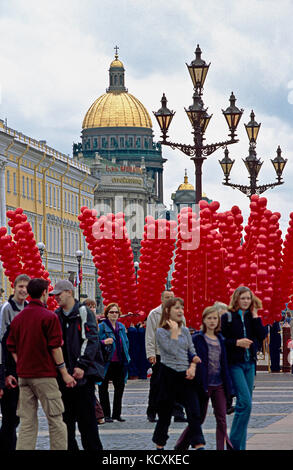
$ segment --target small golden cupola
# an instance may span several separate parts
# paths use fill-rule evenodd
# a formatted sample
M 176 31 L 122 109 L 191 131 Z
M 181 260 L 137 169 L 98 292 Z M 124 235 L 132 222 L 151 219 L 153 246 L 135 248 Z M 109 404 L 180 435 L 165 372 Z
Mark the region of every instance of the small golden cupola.
M 187 169 L 185 169 L 184 183 L 183 183 L 178 187 L 178 191 L 185 190 L 193 190 L 194 192 L 194 187 L 188 180 Z

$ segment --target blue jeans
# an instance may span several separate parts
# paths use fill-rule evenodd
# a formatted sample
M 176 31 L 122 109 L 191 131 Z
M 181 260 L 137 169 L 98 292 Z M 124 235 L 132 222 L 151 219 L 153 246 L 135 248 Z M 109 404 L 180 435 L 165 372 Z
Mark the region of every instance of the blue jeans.
M 245 362 L 232 365 L 230 368 L 230 372 L 233 383 L 235 389 L 236 399 L 235 415 L 232 424 L 230 435 L 230 439 L 234 449 L 237 450 L 246 450 L 247 429 L 252 406 L 252 397 L 255 373 L 255 364 L 251 362 Z

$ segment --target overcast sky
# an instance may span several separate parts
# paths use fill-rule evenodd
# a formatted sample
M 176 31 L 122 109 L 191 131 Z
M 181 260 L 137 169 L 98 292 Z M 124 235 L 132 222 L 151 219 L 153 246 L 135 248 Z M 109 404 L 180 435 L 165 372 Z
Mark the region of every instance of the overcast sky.
M 160 134 L 152 112 L 159 108 L 162 92 L 166 93 L 169 108 L 177 111 L 168 133 L 173 142 L 192 143 L 191 127 L 183 108 L 192 104 L 193 87 L 185 64 L 193 60 L 197 43 L 202 48 L 202 58 L 211 64 L 205 84 L 203 99 L 209 113 L 213 115 L 206 133 L 206 143 L 212 143 L 228 139 L 228 129 L 220 109 L 226 109 L 231 91 L 236 95 L 238 108 L 245 108 L 238 132 L 240 142 L 229 147 L 230 157 L 236 160 L 231 173 L 231 181 L 248 185 L 248 173 L 242 161 L 248 154 L 248 140 L 244 126 L 250 119 L 250 111 L 254 109 L 256 121 L 261 123 L 256 153 L 264 162 L 260 173 L 259 184 L 275 182 L 275 173 L 270 160 L 276 156 L 277 146 L 281 146 L 283 157 L 289 159 L 284 172 L 285 184 L 263 194 L 268 200 L 268 208 L 282 213 L 281 227 L 284 232 L 287 228 L 289 213 L 293 211 L 293 62 L 292 58 L 293 38 L 292 26 L 293 4 L 291 0 L 221 0 L 147 0 L 26 0 L 0 0 L 1 120 L 6 118 L 9 126 L 36 139 L 45 139 L 49 145 L 66 154 L 72 154 L 72 142 L 79 142 L 83 117 L 94 100 L 104 93 L 108 85 L 108 68 L 114 56 L 114 45 L 119 45 L 119 56 L 126 68 L 126 88 L 146 106 L 152 118 L 155 140 L 159 140 Z M 206 160 L 203 167 L 203 190 L 209 197 L 220 202 L 222 211 L 237 203 L 247 218 L 249 199 L 238 191 L 222 185 L 222 171 L 218 162 L 224 156 L 221 148 Z M 185 167 L 190 181 L 194 185 L 194 164 L 183 153 L 163 147 L 164 157 L 168 159 L 164 169 L 165 204 L 170 205 L 171 195 L 183 180 Z

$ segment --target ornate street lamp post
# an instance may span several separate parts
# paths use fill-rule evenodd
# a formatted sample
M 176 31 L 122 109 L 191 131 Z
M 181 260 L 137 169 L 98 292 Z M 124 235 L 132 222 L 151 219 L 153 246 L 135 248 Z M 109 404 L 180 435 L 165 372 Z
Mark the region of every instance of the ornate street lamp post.
M 190 65 L 186 64 L 194 86 L 193 103 L 189 108 L 185 110 L 192 126 L 193 139 L 194 141 L 193 145 L 188 145 L 179 143 L 169 142 L 167 133 L 170 125 L 175 113 L 167 108 L 167 99 L 164 93 L 161 102 L 162 106 L 158 111 L 153 113 L 155 116 L 162 132 L 162 139 L 161 144 L 169 146 L 173 149 L 178 149 L 191 158 L 194 161 L 195 169 L 196 204 L 202 199 L 202 166 L 205 159 L 219 148 L 238 142 L 236 138 L 236 130 L 242 115 L 243 111 L 238 109 L 235 105 L 236 99 L 232 91 L 230 98 L 230 105 L 227 109 L 222 111 L 229 127 L 230 132 L 229 136 L 230 140 L 225 141 L 212 144 L 204 144 L 204 135 L 208 125 L 212 116 L 208 114 L 201 97 L 203 93 L 203 87 L 209 68 L 205 61 L 201 59 L 201 50 L 198 44 L 195 53 L 196 58 L 192 61 Z
M 138 278 L 138 274 L 139 262 L 137 261 L 135 261 L 134 264 L 135 271 L 136 283 L 137 285 Z
M 45 247 L 46 248 L 44 243 L 42 242 L 38 242 L 37 245 L 37 247 L 39 250 L 39 252 L 42 259 L 45 251 Z
M 261 124 L 258 124 L 255 120 L 255 115 L 252 110 L 250 117 L 251 119 L 249 123 L 244 125 L 249 139 L 249 154 L 243 161 L 249 173 L 250 184 L 248 185 L 235 184 L 229 182 L 230 173 L 235 160 L 231 160 L 229 157 L 229 152 L 227 148 L 225 150 L 223 159 L 219 162 L 222 168 L 224 175 L 224 180 L 223 184 L 239 190 L 249 197 L 254 194 L 260 194 L 264 192 L 269 188 L 273 188 L 278 185 L 283 184 L 282 178 L 282 174 L 287 161 L 281 155 L 282 152 L 280 146 L 278 146 L 276 158 L 271 160 L 277 175 L 277 182 L 257 186 L 258 177 L 263 161 L 257 158 L 256 149 L 256 142 Z
M 81 261 L 83 254 L 84 253 L 80 250 L 77 250 L 76 252 L 76 256 L 78 263 L 78 277 L 80 276 L 81 266 Z M 78 280 L 78 299 L 80 302 L 81 294 L 81 286 L 80 277 Z

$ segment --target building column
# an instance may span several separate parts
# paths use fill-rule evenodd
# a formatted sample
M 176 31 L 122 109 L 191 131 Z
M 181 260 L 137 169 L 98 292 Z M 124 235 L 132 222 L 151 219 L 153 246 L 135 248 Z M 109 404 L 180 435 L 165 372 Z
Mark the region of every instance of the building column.
M 5 175 L 5 168 L 7 164 L 7 162 L 6 158 L 0 155 L 0 207 L 0 226 L 6 226 L 6 194 Z
M 157 171 L 158 177 L 158 194 L 159 202 L 163 203 L 163 170 L 161 169 Z

